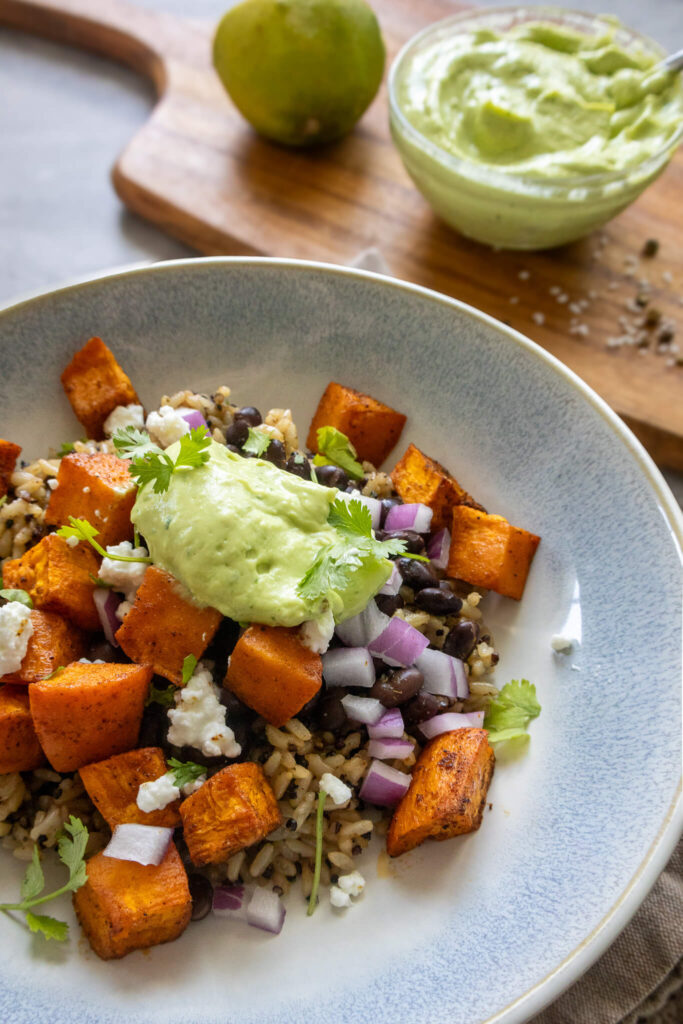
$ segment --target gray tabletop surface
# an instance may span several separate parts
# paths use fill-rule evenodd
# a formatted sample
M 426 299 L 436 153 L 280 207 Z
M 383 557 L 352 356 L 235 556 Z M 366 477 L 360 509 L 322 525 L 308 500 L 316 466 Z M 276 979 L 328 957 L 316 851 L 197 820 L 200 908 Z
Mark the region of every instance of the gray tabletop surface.
M 155 98 L 151 86 L 128 69 L 95 56 L 0 27 L 0 304 L 28 291 L 50 287 L 74 277 L 136 261 L 171 259 L 195 254 L 125 209 L 110 186 L 109 171 L 117 156 L 147 116 Z M 683 46 L 683 0 L 569 0 L 565 6 L 615 14 L 625 22 L 653 36 L 671 51 Z M 140 6 L 214 20 L 231 4 L 229 0 L 138 0 Z M 678 499 L 683 505 L 683 474 L 665 474 Z M 479 0 L 480 6 L 497 6 L 506 0 Z M 92 0 L 93 11 L 99 0 Z

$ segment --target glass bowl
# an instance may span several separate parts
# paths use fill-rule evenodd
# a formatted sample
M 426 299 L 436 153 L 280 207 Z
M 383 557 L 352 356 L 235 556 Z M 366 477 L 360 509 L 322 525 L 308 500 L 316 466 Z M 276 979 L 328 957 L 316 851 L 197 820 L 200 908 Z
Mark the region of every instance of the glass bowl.
M 555 23 L 590 36 L 610 30 L 615 43 L 628 50 L 644 52 L 659 61 L 667 54 L 656 42 L 609 17 L 556 8 L 521 6 L 458 14 L 433 24 L 412 38 L 394 59 L 389 76 L 390 125 L 393 139 L 409 175 L 438 216 L 465 235 L 495 247 L 524 250 L 551 248 L 581 238 L 611 219 L 636 199 L 665 168 L 683 137 L 683 120 L 670 139 L 640 163 L 621 170 L 549 180 L 500 169 L 455 156 L 421 133 L 405 114 L 400 105 L 401 85 L 415 55 L 454 34 L 488 28 L 501 33 L 527 22 Z

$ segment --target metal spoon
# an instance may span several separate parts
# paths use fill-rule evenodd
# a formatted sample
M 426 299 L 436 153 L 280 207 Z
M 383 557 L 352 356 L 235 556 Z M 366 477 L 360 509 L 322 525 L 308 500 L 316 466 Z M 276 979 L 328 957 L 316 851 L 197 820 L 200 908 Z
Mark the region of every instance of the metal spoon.
M 683 70 L 683 48 L 667 57 L 657 65 L 656 70 L 665 70 L 674 72 Z

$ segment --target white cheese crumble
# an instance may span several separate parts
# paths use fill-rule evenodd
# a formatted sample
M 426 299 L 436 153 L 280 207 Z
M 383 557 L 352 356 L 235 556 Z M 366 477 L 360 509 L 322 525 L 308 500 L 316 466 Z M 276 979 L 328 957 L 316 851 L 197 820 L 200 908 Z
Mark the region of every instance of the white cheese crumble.
M 124 406 L 118 406 L 112 411 L 104 422 L 103 429 L 105 434 L 110 437 L 118 430 L 131 426 L 141 430 L 145 426 L 143 406 L 136 404 L 131 404 Z
M 115 614 L 119 621 L 123 622 L 124 619 L 128 612 L 132 609 L 133 603 L 126 600 L 123 600 L 118 606 L 116 610 Z
M 73 548 L 77 546 L 79 542 L 78 537 L 74 536 L 70 536 L 66 539 L 66 543 L 69 547 Z
M 104 557 L 97 576 L 117 591 L 123 593 L 126 601 L 131 602 L 135 599 L 135 595 L 142 582 L 149 563 L 141 562 L 125 562 Z M 142 547 L 133 548 L 131 541 L 125 541 L 115 545 L 109 545 L 106 550 L 109 554 L 131 556 L 142 558 L 148 557 L 148 550 Z
M 353 795 L 352 789 L 342 781 L 330 773 L 324 773 L 320 780 L 320 788 L 324 790 L 336 806 L 338 806 L 350 800 Z
M 149 414 L 146 421 L 146 428 L 153 440 L 163 448 L 167 448 L 190 430 L 190 425 L 182 416 L 194 410 L 182 407 L 175 409 L 167 405 L 162 405 L 158 412 L 154 411 Z
M 211 674 L 200 662 L 187 685 L 177 691 L 174 698 L 176 707 L 168 711 L 168 717 L 171 723 L 168 733 L 168 741 L 177 746 L 192 746 L 200 749 L 205 756 L 215 756 L 222 755 L 229 758 L 238 756 L 241 752 L 241 746 L 235 741 L 234 732 L 226 725 L 226 710 L 219 700 L 219 689 L 213 682 Z
M 337 883 L 338 887 L 344 892 L 354 897 L 361 895 L 365 887 L 365 879 L 356 869 L 354 871 L 339 877 Z
M 552 636 L 550 643 L 553 650 L 559 653 L 569 653 L 573 647 L 573 640 L 566 636 L 558 634 Z
M 31 618 L 31 610 L 22 603 L 15 601 L 10 601 L 0 609 L 0 676 L 11 673 L 18 672 L 26 655 L 29 640 L 33 633 L 33 624 Z
M 335 625 L 332 611 L 328 609 L 319 619 L 304 622 L 299 628 L 299 638 L 302 644 L 314 652 L 322 654 L 327 651 L 334 633 Z
M 186 797 L 197 791 L 203 785 L 207 778 L 205 774 L 200 775 L 197 779 L 184 785 L 181 789 L 175 785 L 173 772 L 168 772 L 157 779 L 141 784 L 139 788 L 136 800 L 137 806 L 145 813 L 163 809 L 182 795 Z
M 350 896 L 337 886 L 333 885 L 330 889 L 330 901 L 333 906 L 339 908 L 346 908 L 352 905 Z

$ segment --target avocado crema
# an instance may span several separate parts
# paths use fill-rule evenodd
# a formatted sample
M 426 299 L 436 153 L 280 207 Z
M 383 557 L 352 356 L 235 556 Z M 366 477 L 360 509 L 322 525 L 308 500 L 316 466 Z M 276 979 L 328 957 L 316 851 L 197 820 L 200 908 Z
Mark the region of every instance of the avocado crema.
M 529 23 L 510 30 L 502 35 L 488 28 L 453 34 L 415 51 L 400 84 L 400 106 L 406 117 L 422 134 L 456 157 L 495 169 L 544 180 L 567 178 L 635 167 L 660 150 L 674 137 L 683 116 L 683 87 L 678 74 L 654 70 L 656 59 L 642 50 L 618 46 L 611 32 L 591 37 L 555 23 Z
M 200 604 L 212 606 L 236 621 L 291 626 L 319 617 L 330 608 L 337 622 L 360 612 L 390 575 L 392 563 L 385 560 L 355 573 L 344 591 L 332 591 L 310 604 L 297 594 L 297 587 L 321 549 L 340 540 L 338 532 L 326 522 L 337 491 L 280 470 L 265 460 L 245 458 L 212 441 L 206 465 L 173 475 L 168 490 L 157 495 L 150 484 L 140 489 L 130 518 L 146 540 L 153 561 L 183 583 Z M 179 450 L 178 442 L 167 449 L 173 459 Z

